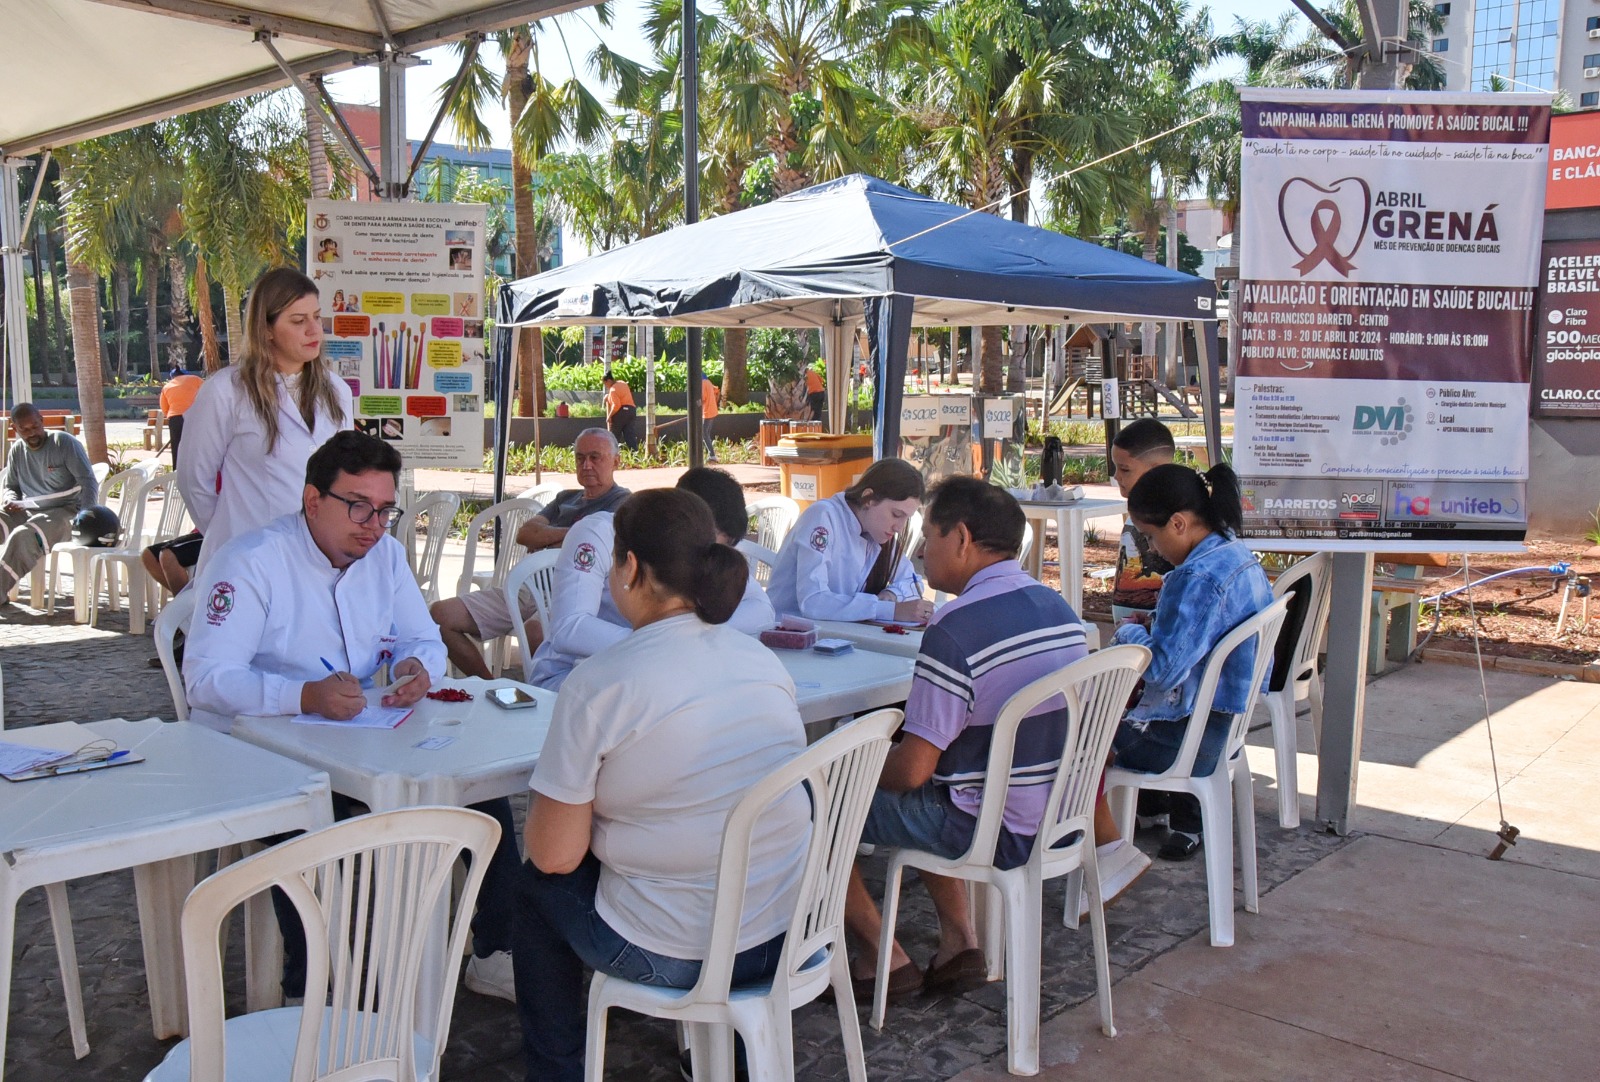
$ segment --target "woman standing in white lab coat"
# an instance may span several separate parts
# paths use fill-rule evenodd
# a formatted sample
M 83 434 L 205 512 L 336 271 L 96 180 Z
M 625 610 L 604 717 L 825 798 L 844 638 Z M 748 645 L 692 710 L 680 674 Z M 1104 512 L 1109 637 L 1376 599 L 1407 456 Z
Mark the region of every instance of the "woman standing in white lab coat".
M 353 404 L 350 386 L 334 375 L 323 352 L 323 325 L 318 289 L 309 277 L 292 268 L 280 267 L 264 273 L 251 291 L 246 313 L 245 341 L 238 362 L 207 379 L 186 415 L 184 436 L 191 449 L 184 454 L 177 481 L 195 523 L 204 536 L 200 567 L 232 538 L 299 509 L 308 457 L 337 431 L 353 426 Z

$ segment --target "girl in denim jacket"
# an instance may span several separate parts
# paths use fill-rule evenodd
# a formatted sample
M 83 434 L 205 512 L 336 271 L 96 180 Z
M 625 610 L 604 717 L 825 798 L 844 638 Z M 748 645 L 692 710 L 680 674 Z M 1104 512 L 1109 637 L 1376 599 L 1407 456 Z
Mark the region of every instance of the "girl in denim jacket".
M 1238 625 L 1272 603 L 1271 587 L 1252 551 L 1234 536 L 1243 523 L 1238 480 L 1229 466 L 1217 464 L 1203 476 L 1187 466 L 1171 464 L 1149 469 L 1128 494 L 1130 518 L 1159 554 L 1175 567 L 1164 579 L 1156 609 L 1147 626 L 1136 619 L 1117 628 L 1115 642 L 1143 644 L 1153 652 L 1139 701 L 1126 715 L 1113 743 L 1116 766 L 1155 774 L 1172 766 L 1185 735 L 1204 667 L 1214 646 Z M 1237 650 L 1223 667 L 1194 766 L 1194 776 L 1210 775 L 1224 749 L 1232 715 L 1245 707 L 1254 660 L 1254 643 Z M 1149 797 L 1166 797 L 1171 833 L 1158 854 L 1167 860 L 1187 860 L 1201 847 L 1199 804 L 1193 796 L 1150 792 Z M 1141 815 L 1156 811 L 1141 800 Z

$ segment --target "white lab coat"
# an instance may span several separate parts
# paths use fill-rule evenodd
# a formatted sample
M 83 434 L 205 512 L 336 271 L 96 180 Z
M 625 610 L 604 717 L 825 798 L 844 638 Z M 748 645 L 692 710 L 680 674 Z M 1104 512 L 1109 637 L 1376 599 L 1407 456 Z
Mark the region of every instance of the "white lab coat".
M 239 381 L 239 370 L 229 367 L 207 379 L 184 417 L 183 442 L 187 447 L 179 462 L 178 485 L 197 528 L 206 536 L 196 574 L 203 573 L 213 555 L 231 539 L 301 508 L 306 464 L 312 453 L 338 431 L 352 427 L 355 412 L 348 384 L 337 378 L 334 383 L 343 413 L 342 420 L 318 414 L 314 427 L 308 429 L 280 374 L 278 381 L 278 439 L 269 456 L 264 427 Z
M 216 553 L 205 575 L 196 579 L 197 608 L 188 633 L 183 671 L 193 719 L 226 733 L 237 715 L 298 714 L 304 685 L 330 675 L 322 660 L 354 675 L 368 688 L 380 666 L 415 656 L 436 681 L 444 675 L 447 654 L 399 542 L 386 535 L 363 557 L 342 570 L 335 569 L 316 545 L 302 515 L 296 512 L 237 538 Z
M 528 682 L 548 690 L 557 690 L 577 662 L 600 652 L 627 637 L 633 630 L 617 609 L 609 587 L 615 537 L 612 512 L 591 513 L 569 529 L 553 572 L 549 628 L 528 669 Z M 740 604 L 727 625 L 752 636 L 775 625 L 775 609 L 760 584 L 750 577 Z
M 842 492 L 807 507 L 785 538 L 769 578 L 769 595 L 777 611 L 817 620 L 861 621 L 894 619 L 895 600 L 883 600 L 862 590 L 882 547 L 863 536 L 861 525 Z M 910 600 L 922 596 L 909 560 L 902 558 L 890 577 L 888 589 L 898 600 Z

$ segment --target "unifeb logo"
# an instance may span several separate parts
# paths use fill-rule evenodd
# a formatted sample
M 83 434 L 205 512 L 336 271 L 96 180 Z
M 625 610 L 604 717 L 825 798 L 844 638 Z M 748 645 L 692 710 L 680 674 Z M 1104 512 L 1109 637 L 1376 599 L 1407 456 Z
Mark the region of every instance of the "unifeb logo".
M 576 570 L 587 573 L 592 571 L 597 561 L 597 555 L 596 550 L 592 543 L 584 542 L 579 545 L 574 554 L 574 566 Z
M 826 551 L 829 543 L 829 534 L 827 528 L 822 526 L 818 526 L 813 531 L 810 537 L 810 544 L 813 549 L 820 553 Z
M 233 609 L 234 603 L 235 588 L 230 582 L 222 581 L 215 585 L 207 603 L 207 621 L 214 626 L 220 626 Z

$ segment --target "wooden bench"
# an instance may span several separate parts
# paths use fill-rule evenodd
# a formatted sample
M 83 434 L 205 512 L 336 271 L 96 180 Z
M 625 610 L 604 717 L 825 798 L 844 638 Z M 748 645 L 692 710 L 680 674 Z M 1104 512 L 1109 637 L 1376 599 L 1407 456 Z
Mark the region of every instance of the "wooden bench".
M 1379 553 L 1374 556 L 1375 563 L 1393 565 L 1393 574 L 1374 574 L 1369 616 L 1369 637 L 1367 663 L 1369 674 L 1376 675 L 1382 672 L 1387 661 L 1403 662 L 1416 648 L 1418 618 L 1421 599 L 1436 592 L 1434 580 L 1422 578 L 1423 568 L 1443 568 L 1448 566 L 1448 555 L 1439 553 Z
M 69 411 L 53 410 L 39 410 L 46 429 L 65 431 L 74 436 L 80 435 L 81 417 L 77 414 Z M 10 411 L 0 411 L 0 418 L 4 419 L 7 444 L 16 438 L 16 432 L 10 416 Z
M 142 432 L 144 450 L 161 451 L 164 447 L 165 426 L 163 413 L 158 409 L 148 409 L 146 422 Z

